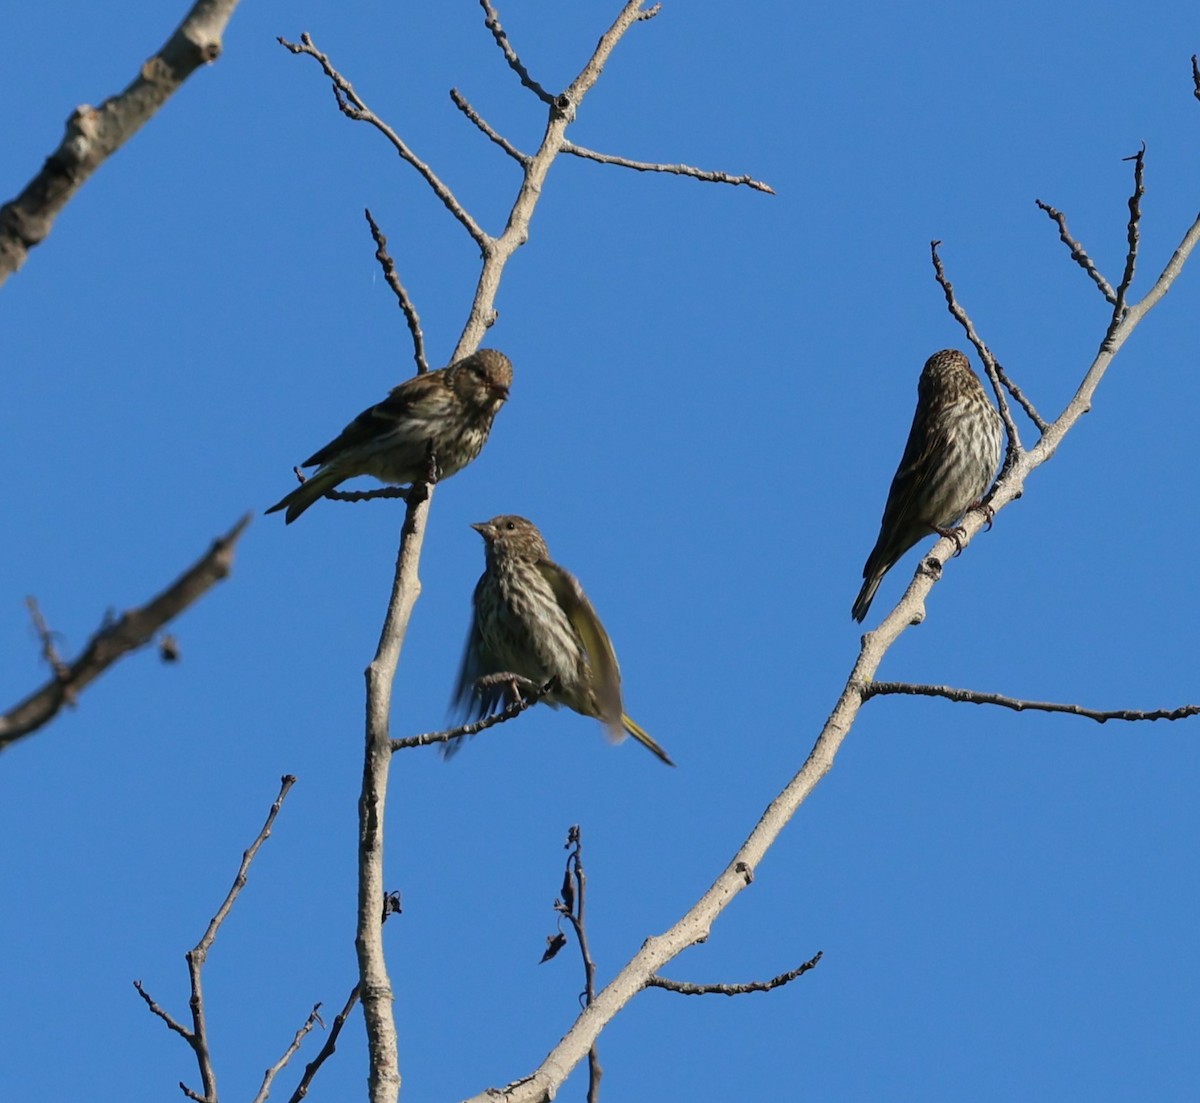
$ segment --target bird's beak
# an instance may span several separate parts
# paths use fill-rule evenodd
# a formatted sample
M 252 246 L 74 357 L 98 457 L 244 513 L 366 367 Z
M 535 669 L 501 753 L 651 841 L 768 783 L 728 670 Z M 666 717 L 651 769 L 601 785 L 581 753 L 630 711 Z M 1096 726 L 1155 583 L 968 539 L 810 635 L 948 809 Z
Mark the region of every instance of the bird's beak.
M 478 523 L 473 523 L 469 526 L 482 536 L 486 538 L 493 533 L 493 529 L 490 523 L 486 522 L 480 522 Z
M 494 395 L 502 401 L 507 400 L 509 393 L 509 387 L 501 383 L 491 383 L 490 389 Z

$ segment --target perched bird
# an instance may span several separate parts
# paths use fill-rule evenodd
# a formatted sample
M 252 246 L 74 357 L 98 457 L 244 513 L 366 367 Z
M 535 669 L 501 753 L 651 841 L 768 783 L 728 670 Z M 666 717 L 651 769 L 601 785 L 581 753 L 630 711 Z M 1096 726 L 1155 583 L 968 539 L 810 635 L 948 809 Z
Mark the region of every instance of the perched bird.
M 548 548 L 537 527 L 521 516 L 505 515 L 471 526 L 483 536 L 486 547 L 486 568 L 473 594 L 474 615 L 455 692 L 455 703 L 461 712 L 483 716 L 495 710 L 504 697 L 553 684 L 543 699 L 555 707 L 564 705 L 583 715 L 600 719 L 615 742 L 629 734 L 669 765 L 675 765 L 662 748 L 623 711 L 620 671 L 614 649 L 598 616 L 574 575 L 550 560 Z M 448 743 L 447 755 L 457 748 Z
M 890 488 L 877 541 L 863 569 L 864 583 L 852 608 L 853 620 L 863 621 L 883 576 L 906 551 L 928 534 L 952 535 L 949 527 L 988 491 L 1000 459 L 1003 437 L 1002 422 L 963 352 L 945 349 L 928 358 L 918 384 L 918 402 L 905 450 Z
M 509 395 L 513 368 L 507 357 L 495 349 L 481 349 L 447 367 L 412 377 L 394 388 L 386 399 L 362 412 L 337 437 L 306 460 L 302 467 L 319 466 L 319 471 L 265 512 L 286 509 L 285 522 L 290 524 L 312 504 L 346 479 L 368 474 L 388 484 L 403 485 L 425 478 L 432 452 L 440 480 L 452 476 L 476 458 L 487 441 L 495 415 Z

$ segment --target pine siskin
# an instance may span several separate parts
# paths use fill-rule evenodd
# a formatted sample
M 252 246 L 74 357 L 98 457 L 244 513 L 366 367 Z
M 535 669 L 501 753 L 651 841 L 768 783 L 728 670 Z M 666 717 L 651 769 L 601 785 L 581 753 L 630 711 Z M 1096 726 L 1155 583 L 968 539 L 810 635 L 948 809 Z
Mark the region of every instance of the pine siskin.
M 386 399 L 362 412 L 336 438 L 305 461 L 303 467 L 319 465 L 319 471 L 265 512 L 270 513 L 286 508 L 286 523 L 290 524 L 314 502 L 348 478 L 370 474 L 385 483 L 403 485 L 425 478 L 432 452 L 440 480 L 452 476 L 476 458 L 486 442 L 496 413 L 507 398 L 512 381 L 512 366 L 507 357 L 495 349 L 481 349 L 449 366 L 412 377 L 394 388 Z
M 863 621 L 883 576 L 908 549 L 930 533 L 948 534 L 948 529 L 989 489 L 1000 458 L 1003 440 L 1002 422 L 963 352 L 945 349 L 928 358 L 918 383 L 918 403 L 903 456 L 890 488 L 882 519 L 880 534 L 863 570 L 864 583 L 851 611 L 855 621 Z
M 565 705 L 580 714 L 600 719 L 615 742 L 629 734 L 669 765 L 675 765 L 663 749 L 623 711 L 619 665 L 609 637 L 576 577 L 550 560 L 546 543 L 536 527 L 523 517 L 507 515 L 473 525 L 486 543 L 486 567 L 473 595 L 474 615 L 455 692 L 455 703 L 462 713 L 489 714 L 500 704 L 507 688 L 495 683 L 477 686 L 478 679 L 508 674 L 542 688 L 553 680 L 554 686 L 543 699 L 554 707 Z M 514 679 L 512 691 L 521 692 Z M 448 744 L 447 755 L 457 748 Z

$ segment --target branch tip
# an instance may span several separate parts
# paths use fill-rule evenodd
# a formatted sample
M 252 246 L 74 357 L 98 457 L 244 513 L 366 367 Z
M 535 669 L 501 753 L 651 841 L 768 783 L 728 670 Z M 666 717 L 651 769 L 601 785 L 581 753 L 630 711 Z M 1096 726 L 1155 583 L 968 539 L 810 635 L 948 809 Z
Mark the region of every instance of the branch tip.
M 857 687 L 863 702 L 879 696 L 900 695 L 938 697 L 957 703 L 968 703 L 1001 707 L 1019 712 L 1036 711 L 1074 715 L 1090 719 L 1102 724 L 1110 720 L 1117 720 L 1130 722 L 1163 720 L 1176 721 L 1200 715 L 1200 705 L 1186 705 L 1173 709 L 1143 710 L 1097 710 L 1074 704 L 1027 700 L 1000 694 L 946 686 L 899 682 L 866 682 Z
M 392 290 L 403 313 L 413 342 L 417 374 L 425 374 L 429 369 L 425 353 L 424 338 L 419 315 L 406 289 L 400 280 L 394 262 L 387 249 L 387 239 L 380 229 L 369 208 L 365 208 L 364 213 L 376 246 L 375 256 L 383 272 L 384 278 Z

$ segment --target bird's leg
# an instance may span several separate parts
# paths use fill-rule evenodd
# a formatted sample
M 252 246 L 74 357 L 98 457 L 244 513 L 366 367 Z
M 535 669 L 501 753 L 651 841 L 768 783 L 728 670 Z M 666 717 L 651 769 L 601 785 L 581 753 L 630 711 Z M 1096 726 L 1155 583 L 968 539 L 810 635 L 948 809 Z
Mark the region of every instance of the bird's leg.
M 505 703 L 510 705 L 539 692 L 542 688 L 537 682 L 511 672 L 499 672 L 479 677 L 474 684 L 475 692 L 482 697 L 487 690 L 499 687 L 502 691 Z
M 431 442 L 427 451 L 427 469 L 425 477 L 426 484 L 434 485 L 439 481 L 441 473 L 437 460 L 435 450 Z

